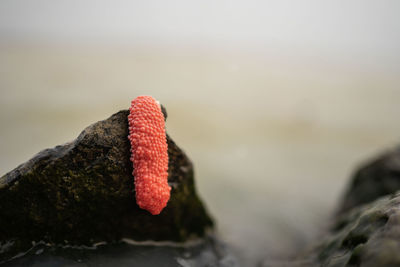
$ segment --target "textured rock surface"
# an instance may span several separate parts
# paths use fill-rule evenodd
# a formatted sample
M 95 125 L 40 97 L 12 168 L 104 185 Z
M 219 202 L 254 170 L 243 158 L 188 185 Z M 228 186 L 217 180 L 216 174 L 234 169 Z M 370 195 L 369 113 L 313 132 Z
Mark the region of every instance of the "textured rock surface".
M 324 236 L 321 241 L 313 248 L 299 256 L 297 260 L 292 262 L 290 266 L 366 266 L 370 267 L 377 266 L 400 266 L 400 193 L 395 195 L 384 197 L 366 205 L 358 207 L 345 214 L 343 214 L 336 219 L 332 231 Z
M 370 202 L 382 196 L 393 193 L 400 190 L 400 147 L 395 149 L 384 154 L 361 167 L 355 174 L 340 206 L 339 212 L 344 212 L 356 206 Z
M 355 174 L 340 206 L 339 212 L 335 216 L 330 230 L 326 232 L 316 244 L 291 261 L 274 262 L 264 261 L 263 266 L 359 266 L 373 267 L 378 266 L 400 266 L 400 164 L 400 149 L 396 148 L 361 167 Z
M 42 151 L 27 162 L 0 178 L 0 241 L 2 245 L 0 249 L 0 259 L 14 255 L 16 251 L 20 251 L 29 248 L 32 240 L 39 241 L 43 240 L 47 243 L 76 244 L 91 244 L 102 241 L 116 241 L 124 237 L 136 240 L 159 240 L 184 241 L 194 236 L 203 236 L 208 228 L 212 227 L 213 223 L 195 192 L 192 163 L 167 135 L 169 161 L 168 182 L 172 188 L 170 202 L 160 215 L 154 216 L 136 206 L 129 147 L 127 118 L 129 111 L 118 112 L 106 120 L 95 123 L 84 130 L 77 139 L 69 143 Z

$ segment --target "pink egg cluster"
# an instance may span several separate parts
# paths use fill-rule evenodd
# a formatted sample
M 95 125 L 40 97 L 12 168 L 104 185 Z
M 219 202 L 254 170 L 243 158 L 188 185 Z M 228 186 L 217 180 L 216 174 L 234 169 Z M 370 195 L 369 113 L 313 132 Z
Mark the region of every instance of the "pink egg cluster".
M 167 204 L 170 197 L 170 192 L 171 188 L 168 184 L 168 146 L 166 141 L 165 124 L 164 116 L 160 106 L 154 98 L 150 96 L 140 96 L 131 101 L 130 114 L 128 115 L 129 129 L 129 138 L 131 146 L 131 159 L 134 169 L 133 173 L 136 193 L 136 201 L 140 208 L 144 209 L 155 215 L 159 214 Z

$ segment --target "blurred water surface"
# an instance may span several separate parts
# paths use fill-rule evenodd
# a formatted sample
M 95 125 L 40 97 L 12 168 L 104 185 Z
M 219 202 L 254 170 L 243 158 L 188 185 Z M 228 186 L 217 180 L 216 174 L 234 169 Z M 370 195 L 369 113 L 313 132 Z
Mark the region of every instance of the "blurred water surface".
M 166 107 L 168 112 L 167 129 L 169 134 L 194 162 L 198 190 L 217 222 L 219 233 L 237 252 L 243 262 L 252 263 L 264 257 L 278 257 L 288 255 L 317 235 L 319 230 L 324 228 L 351 173 L 357 164 L 375 154 L 398 143 L 400 139 L 398 117 L 400 113 L 400 78 L 397 65 L 332 57 L 321 58 L 314 54 L 278 54 L 273 51 L 210 49 L 188 46 L 178 47 L 136 46 L 105 46 L 19 45 L 3 43 L 0 48 L 0 174 L 1 176 L 43 149 L 72 140 L 88 125 L 129 107 L 130 100 L 141 94 L 153 95 Z

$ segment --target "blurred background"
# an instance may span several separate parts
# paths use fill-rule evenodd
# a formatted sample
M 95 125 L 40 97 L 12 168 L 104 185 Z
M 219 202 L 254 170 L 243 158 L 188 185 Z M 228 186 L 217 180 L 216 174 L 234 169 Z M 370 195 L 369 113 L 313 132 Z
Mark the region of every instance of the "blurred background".
M 198 191 L 217 221 L 219 234 L 234 248 L 242 261 L 249 264 L 261 259 L 287 256 L 308 243 L 325 227 L 352 172 L 359 163 L 399 142 L 400 87 L 400 2 L 360 0 L 324 1 L 313 0 L 299 1 L 135 1 L 76 0 L 68 1 L 38 0 L 1 0 L 0 5 L 0 175 L 4 174 L 43 149 L 72 140 L 88 125 L 129 107 L 131 99 L 143 94 L 152 95 L 168 109 L 167 130 L 177 144 L 185 150 L 194 163 Z

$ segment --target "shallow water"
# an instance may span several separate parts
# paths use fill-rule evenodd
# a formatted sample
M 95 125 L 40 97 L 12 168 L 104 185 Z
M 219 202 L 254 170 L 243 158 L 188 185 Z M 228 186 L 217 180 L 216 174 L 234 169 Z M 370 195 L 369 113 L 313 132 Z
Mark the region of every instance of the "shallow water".
M 0 54 L 0 175 L 4 174 L 42 149 L 66 142 L 76 137 L 83 128 L 96 121 L 106 118 L 119 110 L 128 108 L 131 99 L 142 94 L 149 94 L 160 100 L 168 110 L 167 131 L 179 146 L 185 150 L 194 163 L 199 193 L 216 219 L 219 233 L 232 247 L 245 266 L 250 266 L 265 258 L 280 258 L 291 254 L 314 238 L 327 222 L 354 167 L 366 159 L 398 143 L 400 126 L 398 122 L 400 91 L 400 76 L 397 68 L 387 68 L 379 63 L 354 62 L 346 58 L 334 57 L 322 59 L 308 55 L 279 55 L 268 52 L 212 50 L 190 48 L 124 47 L 93 47 L 19 46 L 14 44 L 1 46 Z
M 125 267 L 130 266 L 157 266 L 172 267 L 179 266 L 186 267 L 190 266 L 193 267 L 212 266 L 231 267 L 238 266 L 237 258 L 221 243 L 210 237 L 203 242 L 194 245 L 186 246 L 143 245 L 136 245 L 128 244 L 123 242 L 114 244 L 103 244 L 89 248 L 65 247 L 52 247 L 45 244 L 37 244 L 24 255 L 9 261 L 2 263 L 7 266 L 28 266 L 32 267 L 39 266 L 72 266 L 76 267 L 83 266 L 102 266 L 106 267 L 117 266 Z

